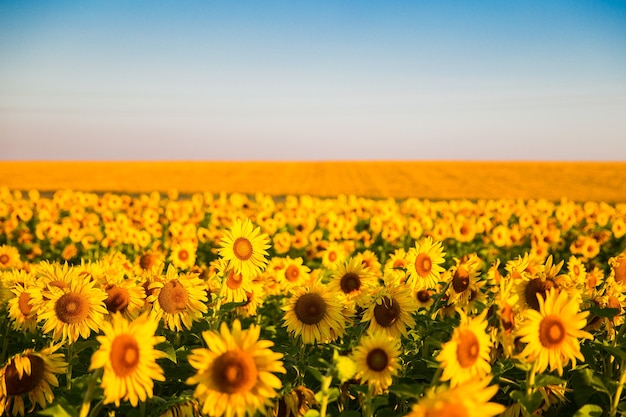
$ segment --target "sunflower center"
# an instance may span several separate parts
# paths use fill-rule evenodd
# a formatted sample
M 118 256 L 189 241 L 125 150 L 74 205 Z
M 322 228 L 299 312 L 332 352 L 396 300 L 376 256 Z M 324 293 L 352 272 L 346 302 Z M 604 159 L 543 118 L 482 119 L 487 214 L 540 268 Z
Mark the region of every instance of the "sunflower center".
M 61 296 L 55 303 L 55 312 L 58 319 L 67 324 L 74 324 L 82 321 L 89 315 L 89 303 L 82 294 L 71 292 Z
M 110 358 L 112 367 L 116 375 L 120 377 L 124 377 L 134 372 L 138 366 L 140 359 L 140 353 L 138 341 L 133 336 L 126 334 L 121 334 L 114 339 L 111 345 Z
M 344 293 L 348 294 L 354 291 L 358 291 L 361 285 L 361 281 L 358 274 L 351 272 L 347 272 L 341 279 L 340 284 L 341 288 Z
M 399 304 L 389 297 L 385 296 L 382 300 L 382 303 L 378 304 L 374 307 L 374 317 L 379 325 L 383 327 L 390 327 L 396 322 L 399 317 L 400 313 L 400 308 Z
M 545 299 L 547 291 L 554 286 L 553 282 L 549 280 L 543 280 L 539 278 L 534 278 L 528 282 L 524 291 L 525 300 L 528 305 L 535 310 L 539 311 L 539 303 L 538 296 L 540 296 Z
M 1 255 L 0 256 L 0 264 L 1 264 L 5 265 L 9 263 L 10 259 L 9 255 L 3 254 Z
M 145 254 L 140 257 L 139 263 L 141 268 L 145 270 L 150 270 L 148 269 L 152 268 L 155 264 L 156 266 L 157 258 L 155 255 L 151 254 Z
M 166 313 L 175 314 L 179 313 L 185 310 L 188 300 L 188 291 L 176 280 L 171 280 L 163 286 L 159 294 L 158 299 L 160 306 Z
M 295 305 L 294 311 L 298 319 L 303 323 L 309 325 L 317 324 L 325 317 L 327 309 L 326 303 L 320 295 L 315 293 L 307 293 L 300 296 Z
M 122 312 L 128 307 L 130 299 L 130 295 L 127 289 L 120 287 L 116 285 L 110 285 L 106 287 L 106 291 L 108 295 L 104 302 L 106 306 L 108 311 L 112 313 L 117 312 Z
M 420 253 L 416 258 L 414 264 L 417 274 L 422 277 L 426 277 L 431 272 L 432 268 L 432 261 L 429 255 L 425 253 Z
M 426 417 L 468 417 L 469 415 L 467 408 L 460 402 L 447 402 L 437 406 L 427 409 L 424 415 Z
M 543 346 L 549 349 L 560 346 L 566 336 L 566 329 L 561 319 L 556 316 L 545 316 L 540 324 L 539 331 L 539 340 Z
M 21 379 L 13 361 L 5 368 L 5 374 L 6 394 L 9 396 L 19 396 L 30 392 L 36 388 L 44 378 L 45 365 L 43 359 L 38 356 L 32 355 L 27 355 L 27 357 L 30 362 L 31 370 L 30 375 L 23 371 Z
M 480 350 L 480 345 L 478 339 L 472 331 L 467 330 L 460 333 L 456 352 L 458 361 L 461 367 L 466 368 L 471 366 L 475 363 L 479 356 Z
M 232 269 L 228 275 L 227 281 L 226 283 L 229 289 L 235 290 L 242 286 L 243 280 L 243 276 L 240 274 L 235 273 Z
M 187 250 L 183 249 L 182 249 L 178 251 L 178 256 L 179 260 L 184 261 L 188 260 L 189 258 L 189 253 Z
M 20 311 L 23 315 L 27 317 L 30 313 L 32 309 L 32 307 L 29 303 L 30 299 L 30 297 L 27 292 L 22 292 L 19 297 L 18 300 L 18 306 Z
M 218 391 L 228 394 L 243 393 L 250 391 L 256 385 L 258 378 L 258 372 L 256 364 L 252 356 L 244 351 L 232 350 L 224 353 L 215 359 L 212 368 L 212 377 Z
M 233 245 L 233 252 L 237 258 L 243 261 L 247 260 L 251 257 L 253 252 L 253 248 L 251 243 L 248 239 L 243 237 L 238 237 L 235 241 Z
M 419 302 L 424 304 L 429 302 L 431 298 L 431 296 L 430 291 L 426 290 L 421 290 L 417 292 L 416 297 Z
M 297 281 L 300 275 L 300 272 L 298 267 L 294 265 L 289 265 L 285 271 L 285 277 L 289 282 L 293 282 Z
M 366 357 L 366 361 L 368 368 L 376 372 L 380 372 L 384 370 L 387 366 L 389 362 L 389 358 L 387 354 L 384 349 L 379 348 L 375 348 L 370 351 Z
M 334 251 L 330 251 L 328 255 L 328 260 L 331 262 L 337 261 L 336 260 L 338 256 L 336 252 Z
M 456 293 L 460 293 L 464 292 L 469 286 L 470 279 L 468 271 L 463 267 L 458 267 L 453 276 L 452 282 L 452 286 Z

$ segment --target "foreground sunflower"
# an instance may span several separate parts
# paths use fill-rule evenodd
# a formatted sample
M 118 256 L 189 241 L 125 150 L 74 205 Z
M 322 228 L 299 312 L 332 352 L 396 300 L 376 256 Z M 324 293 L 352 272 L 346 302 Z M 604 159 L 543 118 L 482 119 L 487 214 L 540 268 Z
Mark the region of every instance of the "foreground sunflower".
M 148 286 L 150 294 L 145 300 L 152 305 L 151 313 L 157 321 L 163 319 L 165 326 L 171 330 L 178 331 L 183 330 L 183 326 L 190 330 L 194 321 L 199 320 L 208 310 L 206 303 L 208 300 L 205 282 L 195 273 L 188 272 L 179 274 L 174 266 L 170 264 L 164 277 L 160 275 Z
M 363 306 L 371 294 L 372 289 L 378 281 L 367 271 L 361 260 L 356 257 L 351 257 L 338 264 L 337 268 L 332 274 L 328 285 L 329 289 L 343 295 L 348 303 L 357 306 Z
M 538 297 L 539 303 L 539 312 L 532 309 L 526 310 L 526 319 L 518 333 L 522 342 L 527 344 L 520 355 L 528 361 L 534 363 L 535 371 L 540 373 L 550 367 L 550 371 L 556 369 L 559 375 L 563 375 L 563 367 L 572 361 L 572 366 L 576 366 L 576 359 L 584 362 L 584 357 L 580 351 L 579 339 L 594 339 L 591 334 L 583 330 L 587 323 L 588 311 L 579 312 L 579 303 L 574 299 L 570 299 L 566 291 L 557 291 L 553 288 L 546 293 L 546 298 Z
M 268 234 L 261 233 L 260 227 L 254 228 L 252 222 L 247 218 L 243 223 L 241 219 L 236 219 L 233 223 L 229 230 L 225 231 L 220 243 L 221 247 L 218 252 L 223 259 L 229 262 L 231 267 L 239 274 L 249 277 L 254 277 L 265 268 L 268 262 L 266 258 L 268 254 L 266 250 L 270 247 Z
M 208 348 L 194 348 L 188 358 L 189 363 L 198 372 L 186 380 L 186 384 L 197 385 L 193 395 L 200 401 L 202 413 L 214 417 L 231 417 L 235 416 L 242 417 L 247 413 L 252 416 L 258 411 L 262 411 L 270 404 L 270 400 L 277 396 L 277 390 L 281 388 L 283 382 L 272 373 L 286 373 L 282 360 L 283 354 L 272 351 L 273 342 L 259 339 L 261 327 L 254 325 L 243 331 L 239 320 L 235 320 L 232 325 L 232 332 L 223 321 L 219 333 L 215 331 L 205 331 L 202 335 Z
M 491 342 L 489 336 L 486 332 L 487 323 L 485 319 L 486 309 L 480 316 L 473 318 L 468 317 L 464 312 L 459 310 L 460 318 L 460 323 L 454 330 L 451 339 L 443 345 L 441 350 L 435 359 L 440 363 L 443 370 L 441 380 L 450 382 L 451 387 L 461 383 L 486 376 L 491 370 L 490 359 Z
M 114 313 L 111 322 L 102 323 L 102 335 L 96 337 L 101 346 L 92 356 L 90 370 L 104 368 L 101 385 L 104 391 L 104 403 L 114 403 L 119 406 L 121 400 L 129 401 L 133 407 L 138 405 L 139 401 L 145 401 L 153 396 L 153 380 L 165 381 L 162 368 L 156 363 L 156 359 L 166 356 L 163 352 L 154 349 L 154 345 L 166 340 L 161 336 L 153 336 L 159 323 L 145 313 L 130 323 L 119 313 Z
M 8 415 L 10 410 L 11 414 L 23 416 L 25 412 L 24 394 L 28 396 L 30 406 L 27 411 L 30 415 L 38 404 L 42 409 L 54 400 L 54 395 L 51 387 L 57 387 L 59 383 L 56 375 L 66 373 L 67 365 L 64 359 L 64 355 L 60 353 L 55 353 L 62 345 L 54 345 L 37 352 L 30 348 L 10 358 L 0 372 L 0 415 Z
M 319 342 L 330 342 L 345 334 L 346 320 L 343 309 L 343 303 L 338 294 L 331 291 L 318 281 L 310 286 L 297 289 L 289 299 L 283 308 L 285 312 L 284 323 L 288 331 L 296 337 L 301 336 L 303 343 L 308 344 Z
M 97 282 L 75 274 L 73 279 L 65 283 L 66 287 L 48 284 L 46 289 L 41 292 L 41 305 L 37 306 L 38 312 L 38 320 L 44 322 L 42 329 L 44 333 L 53 333 L 54 340 L 66 340 L 71 344 L 80 337 L 87 339 L 93 331 L 97 331 L 104 321 L 104 317 L 108 314 L 104 301 L 107 297 L 107 293 L 100 288 L 96 286 Z
M 389 336 L 382 332 L 368 333 L 360 338 L 358 346 L 354 350 L 352 355 L 358 371 L 355 377 L 370 386 L 373 395 L 381 394 L 392 384 L 392 378 L 398 374 L 400 367 L 399 357 L 401 353 L 400 348 L 400 340 Z
M 387 285 L 378 289 L 376 293 L 372 296 L 362 318 L 362 322 L 370 321 L 368 331 L 382 331 L 391 337 L 398 338 L 409 333 L 407 329 L 415 327 L 415 319 L 412 314 L 419 308 L 417 302 L 414 298 L 411 289 L 401 284 L 401 282 L 395 279 L 392 273 L 387 272 L 386 277 Z
M 426 393 L 417 403 L 413 405 L 412 410 L 406 417 L 447 417 L 451 416 L 468 417 L 492 417 L 500 414 L 506 409 L 503 405 L 489 401 L 498 391 L 498 385 L 488 386 L 490 378 L 482 378 L 484 379 L 470 381 L 452 388 L 448 388 L 444 385 L 439 385 Z
M 443 249 L 441 242 L 435 241 L 432 237 L 428 236 L 415 243 L 415 247 L 410 248 L 407 254 L 407 281 L 414 289 L 431 289 L 435 288 L 444 269 L 442 265 L 445 260 L 444 258 L 446 254 Z

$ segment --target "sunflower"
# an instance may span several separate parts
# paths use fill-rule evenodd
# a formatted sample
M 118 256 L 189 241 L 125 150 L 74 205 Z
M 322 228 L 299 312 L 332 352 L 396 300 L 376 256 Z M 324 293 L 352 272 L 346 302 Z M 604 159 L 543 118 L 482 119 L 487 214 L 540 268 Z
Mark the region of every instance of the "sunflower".
M 102 289 L 107 293 L 107 297 L 104 301 L 109 313 L 120 312 L 127 320 L 134 320 L 142 311 L 146 304 L 146 298 L 145 289 L 133 279 L 123 279 L 116 282 L 111 282 L 102 284 Z
M 104 391 L 104 403 L 114 403 L 119 407 L 121 400 L 129 401 L 134 408 L 140 401 L 144 402 L 153 395 L 153 380 L 164 381 L 165 377 L 161 368 L 155 361 L 166 355 L 162 352 L 154 349 L 154 345 L 165 341 L 164 337 L 154 335 L 158 325 L 158 321 L 154 320 L 145 313 L 129 323 L 120 313 L 113 313 L 111 322 L 102 323 L 102 335 L 96 337 L 101 347 L 91 356 L 90 370 L 104 368 L 101 385 Z
M 36 307 L 38 311 L 38 321 L 44 321 L 42 330 L 45 334 L 52 331 L 54 340 L 66 340 L 71 344 L 80 337 L 87 339 L 93 331 L 98 331 L 104 320 L 104 316 L 108 313 L 104 301 L 107 297 L 106 292 L 96 286 L 97 282 L 76 274 L 69 274 L 64 278 L 72 278 L 68 282 L 60 281 L 65 287 L 49 282 L 41 293 L 41 303 Z
M 329 289 L 343 295 L 348 302 L 355 305 L 362 306 L 370 295 L 373 287 L 377 283 L 372 276 L 365 268 L 358 257 L 348 258 L 338 265 L 337 269 L 333 271 L 328 286 Z
M 196 256 L 197 246 L 193 241 L 185 240 L 174 245 L 171 249 L 170 254 L 168 260 L 176 267 L 181 270 L 187 270 L 191 268 L 195 265 L 196 260 Z
M 296 337 L 301 336 L 303 343 L 308 344 L 319 342 L 330 342 L 345 334 L 346 320 L 343 309 L 343 303 L 339 295 L 326 288 L 321 282 L 317 281 L 309 286 L 298 288 L 283 307 L 285 314 L 283 321 L 288 331 Z
M 286 373 L 282 360 L 283 354 L 272 351 L 273 342 L 259 339 L 261 327 L 254 325 L 243 331 L 239 320 L 235 320 L 232 325 L 232 332 L 223 321 L 219 333 L 215 331 L 204 331 L 202 335 L 207 347 L 194 349 L 188 357 L 189 364 L 198 371 L 187 379 L 186 384 L 197 385 L 193 395 L 200 401 L 202 413 L 216 417 L 224 416 L 231 417 L 235 416 L 242 417 L 247 413 L 251 415 L 263 410 L 277 394 L 277 390 L 282 387 L 282 381 L 272 373 Z
M 392 337 L 398 338 L 402 335 L 407 335 L 407 328 L 415 326 L 415 320 L 413 314 L 418 308 L 417 302 L 414 298 L 411 289 L 395 281 L 395 284 L 391 284 L 392 280 L 388 279 L 388 284 L 382 287 L 370 298 L 370 302 L 363 315 L 362 322 L 370 321 L 369 331 L 376 331 L 381 330 Z M 391 276 L 388 272 L 386 276 Z
M 479 317 L 471 318 L 459 309 L 460 322 L 453 332 L 451 340 L 445 343 L 436 358 L 443 370 L 441 378 L 444 382 L 449 380 L 452 387 L 468 381 L 486 376 L 491 371 L 490 360 L 491 341 L 489 336 L 486 332 L 487 323 L 485 319 L 486 309 Z
M 15 247 L 8 245 L 0 245 L 0 270 L 7 269 L 15 268 L 19 268 L 22 264 L 20 255 L 19 250 Z
M 390 337 L 385 332 L 373 332 L 362 336 L 357 347 L 353 350 L 352 357 L 358 369 L 355 378 L 368 384 L 372 390 L 373 395 L 381 394 L 391 385 L 393 377 L 397 376 L 400 369 L 400 364 L 399 357 L 401 353 L 399 339 Z
M 301 256 L 293 259 L 287 255 L 282 269 L 278 274 L 281 286 L 288 291 L 292 288 L 298 286 L 308 283 L 310 276 L 310 268 L 303 264 L 303 260 Z
M 205 282 L 195 273 L 185 273 L 179 274 L 174 266 L 170 264 L 165 275 L 157 277 L 148 287 L 150 294 L 145 301 L 152 304 L 151 312 L 157 321 L 163 319 L 165 326 L 171 330 L 182 331 L 183 325 L 190 330 L 194 321 L 199 319 L 209 310 L 206 304 L 208 300 Z
M 35 285 L 33 275 L 23 270 L 13 270 L 5 273 L 4 280 L 8 283 L 13 283 L 9 290 L 13 295 L 8 301 L 8 316 L 13 322 L 13 329 L 20 331 L 33 332 L 37 324 L 37 312 L 33 305 L 33 301 L 30 295 L 29 290 Z
M 230 263 L 235 272 L 249 277 L 253 277 L 263 270 L 268 262 L 266 258 L 268 254 L 266 250 L 270 247 L 268 235 L 261 232 L 260 227 L 255 228 L 248 218 L 243 223 L 241 219 L 236 219 L 228 231 L 226 231 L 220 242 L 221 248 L 217 251 L 221 257 Z
M 534 363 L 536 372 L 541 373 L 550 366 L 550 371 L 557 369 L 560 376 L 563 372 L 563 367 L 572 361 L 572 366 L 576 366 L 576 359 L 585 361 L 580 351 L 579 339 L 594 339 L 591 334 L 583 330 L 589 311 L 579 312 L 579 303 L 574 299 L 569 298 L 567 292 L 550 289 L 546 294 L 546 298 L 539 297 L 539 311 L 528 309 L 526 313 L 526 318 L 517 335 L 521 336 L 521 341 L 527 344 L 521 354 L 524 359 Z
M 477 256 L 474 254 L 463 260 L 455 259 L 455 265 L 450 268 L 450 285 L 447 292 L 448 298 L 448 304 L 454 304 L 455 306 L 462 307 L 468 304 L 472 300 L 479 296 L 484 285 L 484 281 L 479 280 L 481 263 Z
M 448 388 L 444 385 L 439 385 L 429 390 L 417 403 L 412 406 L 412 411 L 404 417 L 445 417 L 452 416 L 475 417 L 492 417 L 500 414 L 506 409 L 503 405 L 489 401 L 498 391 L 498 386 L 494 385 L 488 386 L 491 379 L 487 378 L 469 381 L 463 384 Z
M 410 248 L 407 254 L 407 272 L 409 285 L 418 289 L 431 289 L 435 287 L 439 280 L 441 274 L 444 270 L 443 266 L 445 253 L 442 246 L 441 242 L 434 241 L 432 237 L 428 236 L 415 243 L 415 247 Z
M 56 375 L 66 373 L 67 365 L 64 359 L 64 355 L 60 353 L 54 353 L 62 346 L 58 344 L 50 346 L 39 351 L 28 349 L 10 358 L 0 372 L 0 416 L 12 409 L 11 414 L 23 416 L 25 412 L 25 405 L 23 395 L 27 395 L 30 403 L 30 408 L 26 411 L 31 414 L 37 405 L 42 408 L 54 401 L 54 395 L 51 387 L 60 386 Z

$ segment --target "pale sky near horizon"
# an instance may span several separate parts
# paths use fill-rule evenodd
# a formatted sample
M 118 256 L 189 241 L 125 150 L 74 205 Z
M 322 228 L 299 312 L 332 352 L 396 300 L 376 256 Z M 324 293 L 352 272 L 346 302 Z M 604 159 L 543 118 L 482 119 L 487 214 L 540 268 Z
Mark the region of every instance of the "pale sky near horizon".
M 380 1 L 254 1 L 232 2 L 204 1 L 68 1 L 0 0 L 0 160 L 485 160 L 626 161 L 626 1 Z

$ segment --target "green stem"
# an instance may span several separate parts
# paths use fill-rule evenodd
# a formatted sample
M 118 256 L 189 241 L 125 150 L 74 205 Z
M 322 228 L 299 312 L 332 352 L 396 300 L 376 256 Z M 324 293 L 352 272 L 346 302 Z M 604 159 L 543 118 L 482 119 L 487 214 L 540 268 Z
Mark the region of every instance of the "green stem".
M 527 378 L 527 399 L 531 399 L 530 398 L 532 394 L 535 381 L 536 371 L 536 366 L 533 364 Z
M 373 417 L 374 413 L 373 414 L 374 410 L 372 408 L 372 404 L 373 390 L 372 386 L 368 384 L 368 389 L 365 398 L 364 397 L 363 408 L 362 417 Z
M 331 369 L 330 368 L 327 374 L 323 381 L 321 389 L 322 394 L 322 398 L 320 406 L 320 417 L 326 417 L 327 408 L 329 399 L 329 390 L 332 379 Z
M 94 372 L 91 378 L 87 387 L 81 408 L 79 417 L 86 417 L 90 415 L 89 413 L 94 390 L 96 383 L 103 373 L 103 367 Z
M 623 390 L 624 385 L 626 382 L 626 373 L 624 369 L 626 365 L 626 361 L 622 360 L 620 363 L 620 370 L 621 374 L 618 383 L 614 398 L 613 399 L 611 404 L 610 417 L 616 416 L 617 410 Z
M 141 417 L 145 417 L 146 415 L 146 402 L 144 401 L 140 401 L 139 405 L 140 407 L 140 415 Z
M 10 327 L 9 320 L 7 319 L 3 319 L 2 322 L 4 328 L 3 331 L 3 336 L 4 334 L 2 348 L 0 355 L 0 364 L 4 364 L 5 362 L 9 341 L 9 335 L 8 337 Z
M 72 379 L 72 371 L 73 353 L 72 342 L 71 344 L 68 340 L 67 345 L 67 360 L 68 364 L 66 378 L 66 383 L 67 391 L 71 391 Z

